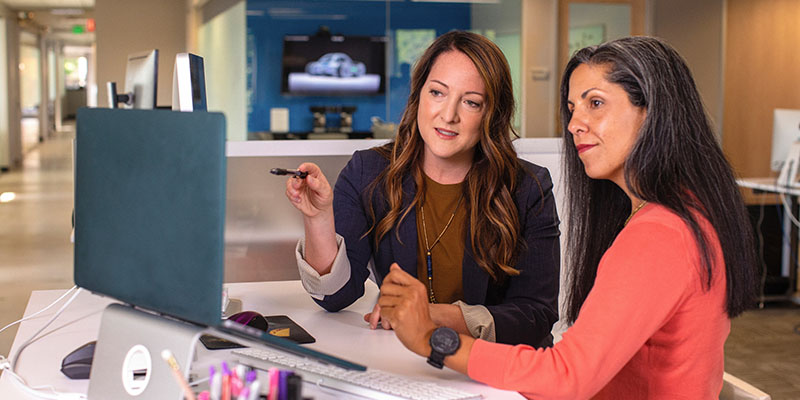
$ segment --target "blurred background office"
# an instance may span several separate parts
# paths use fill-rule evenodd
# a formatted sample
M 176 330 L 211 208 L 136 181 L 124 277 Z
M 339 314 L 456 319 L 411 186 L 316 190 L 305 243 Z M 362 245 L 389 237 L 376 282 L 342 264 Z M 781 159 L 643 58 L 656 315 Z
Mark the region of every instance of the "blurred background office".
M 178 52 L 192 52 L 204 57 L 209 110 L 225 112 L 229 140 L 326 139 L 357 137 L 390 137 L 405 105 L 410 71 L 420 52 L 437 36 L 455 28 L 482 33 L 500 46 L 510 62 L 518 108 L 514 127 L 522 137 L 558 137 L 556 114 L 557 90 L 562 67 L 574 49 L 631 34 L 647 34 L 665 38 L 687 59 L 728 158 L 741 178 L 776 176 L 770 168 L 773 109 L 800 109 L 800 23 L 800 1 L 790 0 L 351 0 L 0 0 L 0 323 L 0 327 L 21 317 L 31 290 L 72 287 L 72 244 L 70 240 L 72 200 L 72 145 L 76 108 L 106 106 L 108 81 L 124 82 L 127 54 L 159 48 L 157 106 L 171 105 L 173 59 Z M 744 191 L 763 243 L 764 307 L 735 320 L 726 348 L 726 370 L 770 393 L 774 399 L 800 398 L 800 312 L 796 307 L 797 259 L 788 260 L 791 270 L 782 267 L 780 244 L 782 212 L 777 197 Z M 290 51 L 299 37 L 309 41 L 322 37 L 344 43 L 367 39 L 384 57 L 365 67 L 381 79 L 381 87 L 369 93 L 292 91 L 286 84 L 296 54 Z M 0 355 L 8 352 L 16 329 L 0 334 Z

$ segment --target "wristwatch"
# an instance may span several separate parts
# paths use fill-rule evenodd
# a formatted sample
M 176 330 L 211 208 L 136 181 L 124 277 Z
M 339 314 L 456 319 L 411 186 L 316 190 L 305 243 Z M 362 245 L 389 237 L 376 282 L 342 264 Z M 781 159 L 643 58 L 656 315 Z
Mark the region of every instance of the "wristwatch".
M 455 354 L 460 347 L 460 338 L 458 333 L 453 329 L 446 327 L 439 327 L 433 332 L 429 342 L 432 350 L 427 362 L 431 365 L 442 370 L 444 363 L 444 358 L 451 355 Z

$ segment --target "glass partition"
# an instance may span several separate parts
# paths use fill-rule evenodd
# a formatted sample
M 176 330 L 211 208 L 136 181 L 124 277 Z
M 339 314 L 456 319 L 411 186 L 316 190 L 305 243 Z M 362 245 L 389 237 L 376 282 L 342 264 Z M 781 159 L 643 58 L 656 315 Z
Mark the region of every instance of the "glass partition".
M 570 3 L 569 8 L 569 34 L 568 38 L 569 46 L 568 54 L 572 55 L 578 50 L 587 46 L 594 45 L 631 35 L 631 4 Z
M 518 106 L 521 92 L 520 74 L 521 68 L 521 0 L 472 1 L 348 0 L 247 0 L 247 86 L 249 139 L 388 137 L 401 117 L 407 101 L 411 69 L 426 47 L 438 36 L 454 29 L 468 30 L 482 34 L 497 43 L 505 53 L 511 67 Z M 376 60 L 374 54 L 382 54 L 384 60 Z M 515 124 L 519 129 L 519 115 Z

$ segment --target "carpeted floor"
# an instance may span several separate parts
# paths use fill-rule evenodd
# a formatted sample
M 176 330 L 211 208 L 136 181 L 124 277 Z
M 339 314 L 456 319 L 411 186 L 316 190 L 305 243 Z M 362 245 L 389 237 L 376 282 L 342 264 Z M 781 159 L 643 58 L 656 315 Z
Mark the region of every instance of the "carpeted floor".
M 800 306 L 787 302 L 785 303 L 769 303 L 762 309 L 751 310 L 733 320 L 731 331 L 725 346 L 725 371 L 730 373 L 771 395 L 773 400 L 800 399 Z

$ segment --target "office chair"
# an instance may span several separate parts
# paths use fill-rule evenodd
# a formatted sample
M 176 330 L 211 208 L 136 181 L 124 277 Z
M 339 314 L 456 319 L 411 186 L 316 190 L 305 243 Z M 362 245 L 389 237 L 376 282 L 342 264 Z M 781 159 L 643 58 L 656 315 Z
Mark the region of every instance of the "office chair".
M 771 396 L 746 382 L 734 376 L 724 372 L 723 381 L 723 386 L 719 398 L 721 400 L 771 400 Z

